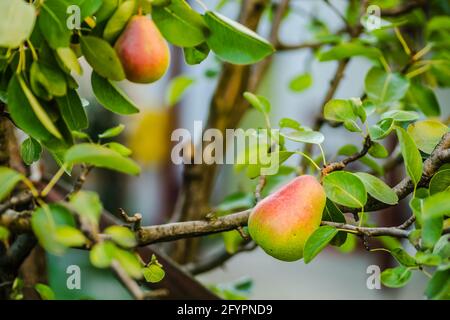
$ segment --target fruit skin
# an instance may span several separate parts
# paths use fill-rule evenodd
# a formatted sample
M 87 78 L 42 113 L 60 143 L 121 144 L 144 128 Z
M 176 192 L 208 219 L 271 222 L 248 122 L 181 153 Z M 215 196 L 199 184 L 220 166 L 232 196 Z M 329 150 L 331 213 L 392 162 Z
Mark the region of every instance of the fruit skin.
M 156 81 L 162 77 L 168 69 L 170 61 L 170 51 L 167 43 L 152 20 L 145 16 L 133 16 L 130 20 L 115 44 L 115 49 L 124 68 L 127 80 L 137 83 L 151 83 Z
M 276 192 L 268 196 L 256 205 L 249 216 L 248 225 L 249 232 L 254 241 L 268 254 L 280 260 L 287 261 L 295 261 L 302 258 L 304 246 L 308 238 L 320 225 L 326 201 L 326 197 L 325 192 L 321 184 L 312 176 L 304 175 L 296 178 Z

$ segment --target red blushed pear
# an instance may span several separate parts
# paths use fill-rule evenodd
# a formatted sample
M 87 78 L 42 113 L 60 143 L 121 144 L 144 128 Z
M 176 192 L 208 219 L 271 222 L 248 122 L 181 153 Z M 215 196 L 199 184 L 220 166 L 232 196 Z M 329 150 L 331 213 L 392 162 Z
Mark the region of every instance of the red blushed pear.
M 310 235 L 319 227 L 322 219 L 322 215 L 326 201 L 326 197 L 325 192 L 322 186 L 314 176 L 305 175 L 296 178 L 276 192 L 270 195 L 257 204 L 251 213 L 248 222 L 249 233 L 255 242 L 268 254 L 280 260 L 287 261 L 295 261 L 302 258 L 305 244 Z
M 115 45 L 115 49 L 124 68 L 127 80 L 137 83 L 151 83 L 156 81 L 162 77 L 168 69 L 170 61 L 170 51 L 167 43 L 152 20 L 145 16 L 138 15 L 131 18 L 125 29 L 118 39 Z

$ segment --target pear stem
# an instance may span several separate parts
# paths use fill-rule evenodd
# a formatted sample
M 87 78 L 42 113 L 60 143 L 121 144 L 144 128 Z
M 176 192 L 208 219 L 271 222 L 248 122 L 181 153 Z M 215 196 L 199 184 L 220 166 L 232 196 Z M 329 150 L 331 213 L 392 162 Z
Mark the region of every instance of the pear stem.
M 140 6 L 139 5 L 137 14 L 140 16 L 142 16 L 143 13 L 142 6 Z

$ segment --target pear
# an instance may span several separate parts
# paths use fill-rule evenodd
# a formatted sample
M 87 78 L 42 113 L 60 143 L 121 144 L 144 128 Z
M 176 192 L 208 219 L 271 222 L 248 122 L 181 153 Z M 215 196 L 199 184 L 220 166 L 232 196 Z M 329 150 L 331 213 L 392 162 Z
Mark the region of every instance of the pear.
M 254 241 L 268 254 L 280 260 L 287 261 L 295 261 L 302 258 L 305 244 L 310 235 L 319 227 L 322 219 L 322 215 L 326 201 L 326 197 L 324 189 L 314 176 L 304 175 L 296 178 L 276 192 L 270 195 L 258 203 L 254 208 L 249 216 L 248 225 L 249 232 Z
M 156 81 L 162 77 L 168 69 L 170 60 L 170 51 L 167 43 L 152 20 L 145 16 L 138 15 L 131 18 L 126 27 L 118 39 L 115 45 L 115 49 L 124 68 L 127 80 L 137 83 L 151 83 Z

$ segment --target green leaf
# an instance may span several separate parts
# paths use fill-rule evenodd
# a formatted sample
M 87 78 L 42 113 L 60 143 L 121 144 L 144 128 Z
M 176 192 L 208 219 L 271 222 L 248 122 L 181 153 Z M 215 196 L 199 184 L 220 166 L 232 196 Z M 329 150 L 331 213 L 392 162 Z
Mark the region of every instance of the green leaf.
M 136 246 L 137 244 L 136 238 L 133 232 L 129 229 L 125 227 L 119 226 L 110 226 L 104 230 L 104 233 L 110 236 L 112 240 L 113 241 L 120 246 L 126 248 L 132 248 Z
M 142 269 L 142 272 L 146 281 L 150 283 L 157 283 L 161 281 L 165 277 L 165 273 L 164 269 L 159 266 L 155 264 L 152 264 Z
M 289 128 L 300 131 L 303 129 L 300 123 L 297 121 L 293 119 L 289 118 L 282 118 L 279 122 L 279 127 L 282 128 Z
M 84 36 L 80 38 L 81 49 L 87 61 L 99 75 L 110 80 L 119 81 L 125 79 L 125 73 L 120 61 L 115 51 L 107 41 L 93 36 Z
M 73 227 L 69 226 L 61 226 L 56 228 L 55 233 L 56 240 L 60 243 L 68 247 L 77 247 L 81 246 L 85 244 L 87 240 L 86 238 L 81 231 Z
M 309 73 L 306 73 L 299 75 L 292 79 L 289 84 L 289 87 L 292 91 L 297 92 L 301 92 L 311 87 L 313 80 L 312 75 Z
M 370 127 L 369 128 L 369 134 L 372 140 L 379 140 L 383 139 L 390 134 L 394 127 L 394 120 L 389 118 L 381 120 L 376 124 Z
M 47 113 L 33 94 L 24 81 L 21 76 L 18 76 L 13 79 L 16 79 L 20 87 L 22 92 L 28 100 L 28 103 L 31 108 L 36 116 L 47 131 L 57 138 L 62 140 L 63 138 L 61 134 L 52 121 Z M 22 108 L 22 112 L 24 111 Z M 10 85 L 11 87 L 11 82 Z
M 172 0 L 169 5 L 160 7 L 158 6 L 153 7 L 152 18 L 159 30 L 166 40 L 177 46 L 184 47 L 194 47 L 204 42 L 205 40 L 205 34 L 207 31 L 207 27 L 203 19 L 197 12 L 193 10 L 185 0 Z
M 139 109 L 137 107 L 117 85 L 105 78 L 101 76 L 94 71 L 91 76 L 91 80 L 92 88 L 97 99 L 105 108 L 113 112 L 124 115 L 134 114 L 139 112 Z
M 135 1 L 131 0 L 129 1 L 125 1 L 121 4 L 108 21 L 105 27 L 103 34 L 103 38 L 112 44 L 116 40 L 124 28 L 126 27 L 127 23 L 132 16 L 135 8 Z
M 305 130 L 303 131 L 294 131 L 287 133 L 280 133 L 281 135 L 287 139 L 292 141 L 299 142 L 315 144 L 322 144 L 325 138 L 323 134 L 319 132 L 310 130 Z
M 343 123 L 344 126 L 348 131 L 353 132 L 362 132 L 362 131 L 356 122 L 357 121 L 351 120 L 345 120 Z
M 418 119 L 419 119 L 419 114 L 413 111 L 395 110 L 391 110 L 386 112 L 381 115 L 381 119 L 384 119 L 391 118 L 398 122 L 405 122 L 414 121 Z
M 100 217 L 103 210 L 103 206 L 101 202 L 97 193 L 89 191 L 80 191 L 71 197 L 70 202 L 71 205 L 78 214 L 82 217 L 87 219 L 88 222 L 94 226 L 97 226 L 99 223 Z
M 424 248 L 432 248 L 439 239 L 442 233 L 443 225 L 443 219 L 442 217 L 439 217 L 435 218 L 422 218 L 422 244 Z
M 443 259 L 446 259 L 450 258 L 450 234 L 448 234 L 441 236 L 441 237 L 436 243 L 433 249 L 433 254 L 438 255 Z
M 326 246 L 336 235 L 339 231 L 335 228 L 330 226 L 322 226 L 317 229 L 307 240 L 305 244 L 304 253 L 304 261 L 306 264 L 313 260 Z
M 80 98 L 76 90 L 70 89 L 65 96 L 57 98 L 56 99 L 57 104 L 60 110 L 62 116 L 65 122 L 70 130 L 80 130 L 88 128 L 88 120 L 86 112 L 83 106 Z
M 112 128 L 108 129 L 102 133 L 97 136 L 101 139 L 106 139 L 115 137 L 121 134 L 125 128 L 125 125 L 121 124 L 118 125 Z
M 403 248 L 399 247 L 398 248 L 394 248 L 391 252 L 392 256 L 403 266 L 408 267 L 413 267 L 417 266 L 416 260 L 406 252 Z
M 99 23 L 104 21 L 108 19 L 114 13 L 118 6 L 119 2 L 119 0 L 104 0 L 101 2 L 103 2 L 101 6 L 95 15 L 96 19 L 96 22 Z
M 394 288 L 398 288 L 402 287 L 407 284 L 407 283 L 410 279 L 412 274 L 410 270 L 409 269 L 402 266 L 398 266 L 400 267 L 385 269 L 381 274 L 381 282 L 387 287 Z
M 85 20 L 86 18 L 95 14 L 100 8 L 102 6 L 103 0 L 71 0 L 72 3 L 80 7 L 81 19 L 81 21 Z
M 404 161 L 406 169 L 408 175 L 416 187 L 422 176 L 423 165 L 421 156 L 419 151 L 414 141 L 408 133 L 401 127 L 397 127 L 396 130 L 399 141 L 401 147 L 401 151 Z
M 324 108 L 324 115 L 325 119 L 331 121 L 342 122 L 350 120 L 356 120 L 357 118 L 353 110 L 353 107 L 350 101 L 348 100 L 333 99 L 328 102 L 327 103 Z
M 222 60 L 235 64 L 250 64 L 258 62 L 274 52 L 274 48 L 269 42 L 258 35 L 254 32 L 242 25 L 216 12 L 207 11 L 204 17 L 207 24 L 210 29 L 210 33 L 207 38 L 207 42 L 212 51 Z
M 64 207 L 58 204 L 52 204 L 37 208 L 32 215 L 31 222 L 32 229 L 38 240 L 40 245 L 47 251 L 55 255 L 61 255 L 65 253 L 67 246 L 59 241 L 56 231 L 58 227 L 64 226 L 75 227 L 75 220 L 69 211 Z
M 21 151 L 20 149 L 21 156 L 25 164 L 30 165 L 35 162 L 39 160 L 41 156 L 42 150 L 41 144 L 33 138 L 29 137 L 21 144 Z
M 446 170 L 441 170 L 436 173 L 432 178 L 429 185 L 429 190 L 431 195 L 438 193 L 442 191 L 448 190 L 450 186 L 450 169 L 444 169 Z
M 63 48 L 65 47 L 61 47 L 56 49 L 56 52 L 58 57 L 62 62 L 65 67 L 69 70 L 81 76 L 83 72 L 80 65 L 78 61 L 78 59 L 74 51 L 69 47 Z
M 71 30 L 68 29 L 66 22 L 68 18 L 67 11 L 68 4 L 63 1 L 57 0 L 47 0 L 42 4 L 38 20 L 38 24 L 42 34 L 52 48 L 56 49 L 61 47 L 66 48 L 70 45 Z
M 132 150 L 119 143 L 114 142 L 110 142 L 104 145 L 105 146 L 115 151 L 121 155 L 125 157 L 127 157 L 131 155 L 132 154 Z
M 10 236 L 10 232 L 6 227 L 0 226 L 0 242 L 2 241 L 6 241 L 9 237 Z
M 441 262 L 441 257 L 437 254 L 421 252 L 422 251 L 418 251 L 416 254 L 415 258 L 416 262 L 420 265 L 433 266 L 438 266 Z
M 40 97 L 49 100 L 54 96 L 60 97 L 65 95 L 67 91 L 66 79 L 64 73 L 58 69 L 44 65 L 35 61 L 32 65 L 30 71 L 30 81 L 31 87 L 34 93 Z
M 140 173 L 140 167 L 132 160 L 123 156 L 109 148 L 98 145 L 86 143 L 82 143 L 71 147 L 67 152 L 65 156 L 65 161 L 69 164 L 74 164 L 85 163 L 99 167 L 107 168 L 113 170 L 133 175 L 136 175 Z
M 183 49 L 185 60 L 188 65 L 195 65 L 200 63 L 206 59 L 208 57 L 210 50 L 206 42 L 194 47 L 189 47 L 183 48 Z
M 178 103 L 187 89 L 196 81 L 192 78 L 184 75 L 173 78 L 170 82 L 167 90 L 166 97 L 166 102 L 168 106 L 172 106 Z
M 127 273 L 132 277 L 136 279 L 142 279 L 141 264 L 136 255 L 133 253 L 116 247 L 114 250 L 114 260 L 116 260 Z
M 365 187 L 362 181 L 358 177 L 351 173 L 343 171 L 337 171 L 325 176 L 323 180 L 323 185 L 328 198 L 334 202 L 352 208 L 363 208 L 367 200 L 367 195 Z
M 420 150 L 426 153 L 431 154 L 434 149 L 441 139 L 443 135 L 449 131 L 448 126 L 437 120 L 431 119 L 420 121 L 413 123 L 408 126 L 407 131 L 410 135 Z
M 375 158 L 384 158 L 388 157 L 389 154 L 387 150 L 382 144 L 375 142 L 373 142 L 371 147 L 370 147 L 368 152 L 369 154 L 370 155 Z
M 225 212 L 235 210 L 246 209 L 250 208 L 254 206 L 255 202 L 253 194 L 249 193 L 238 192 L 230 195 L 224 198 L 220 204 L 216 206 L 215 211 L 221 212 Z
M 235 230 L 231 230 L 233 231 L 224 232 L 223 231 L 222 236 L 226 252 L 229 254 L 233 254 L 237 252 L 238 251 L 240 246 L 243 242 L 243 239 L 239 232 Z
M 392 103 L 398 101 L 404 97 L 409 87 L 409 83 L 408 79 L 401 75 L 397 73 L 388 73 L 381 69 L 374 66 L 368 73 L 365 80 L 365 90 L 369 98 L 376 103 L 381 104 Z
M 325 221 L 329 221 L 339 223 L 345 223 L 346 221 L 344 216 L 340 209 L 330 200 L 328 198 L 326 201 L 326 205 L 323 212 L 323 220 Z M 339 231 L 329 244 L 336 246 L 340 246 L 342 245 L 346 242 L 347 238 L 347 233 L 345 232 Z
M 433 275 L 432 279 L 429 282 L 426 289 L 425 294 L 428 299 L 438 300 L 436 299 L 449 300 L 450 298 L 450 269 L 445 271 L 436 271 Z
M 324 52 L 321 52 L 318 56 L 319 61 L 325 61 L 340 60 L 357 56 L 364 56 L 370 59 L 378 59 L 382 55 L 379 49 L 374 47 L 365 46 L 359 43 L 342 43 L 337 45 L 329 50 Z
M 246 100 L 256 109 L 262 113 L 265 114 L 269 114 L 271 110 L 271 106 L 269 101 L 264 97 L 259 95 L 256 95 L 250 92 L 245 92 L 243 95 Z
M 416 83 L 412 83 L 407 94 L 408 101 L 412 104 L 411 105 L 422 111 L 425 116 L 430 117 L 435 117 L 440 115 L 440 107 L 437 99 L 435 94 L 433 90 L 425 86 Z
M 21 174 L 14 170 L 6 167 L 0 167 L 0 201 L 3 201 L 11 192 L 15 187 L 17 183 L 21 181 L 23 177 Z
M 55 300 L 55 295 L 53 291 L 49 286 L 42 284 L 39 283 L 35 285 L 35 289 L 38 293 L 41 299 L 44 300 Z
M 19 46 L 23 42 L 29 38 L 33 30 L 36 18 L 36 12 L 34 7 L 32 4 L 21 1 L 2 0 L 4 1 L 0 1 L 0 12 L 2 12 L 2 19 L 0 19 L 0 47 L 15 48 Z
M 359 172 L 354 174 L 359 177 L 363 183 L 368 193 L 374 198 L 384 203 L 388 204 L 393 205 L 397 204 L 399 199 L 397 195 L 385 182 L 378 178 L 374 176 L 367 173 Z
M 448 201 L 450 197 L 450 190 L 442 191 L 443 192 L 436 193 L 424 199 L 422 210 L 423 217 L 424 219 L 429 218 L 436 218 L 443 217 L 450 214 L 450 201 Z
M 90 252 L 90 260 L 93 265 L 98 268 L 107 268 L 111 265 L 114 258 L 114 253 L 116 248 L 113 243 L 108 241 L 104 241 L 94 245 Z

